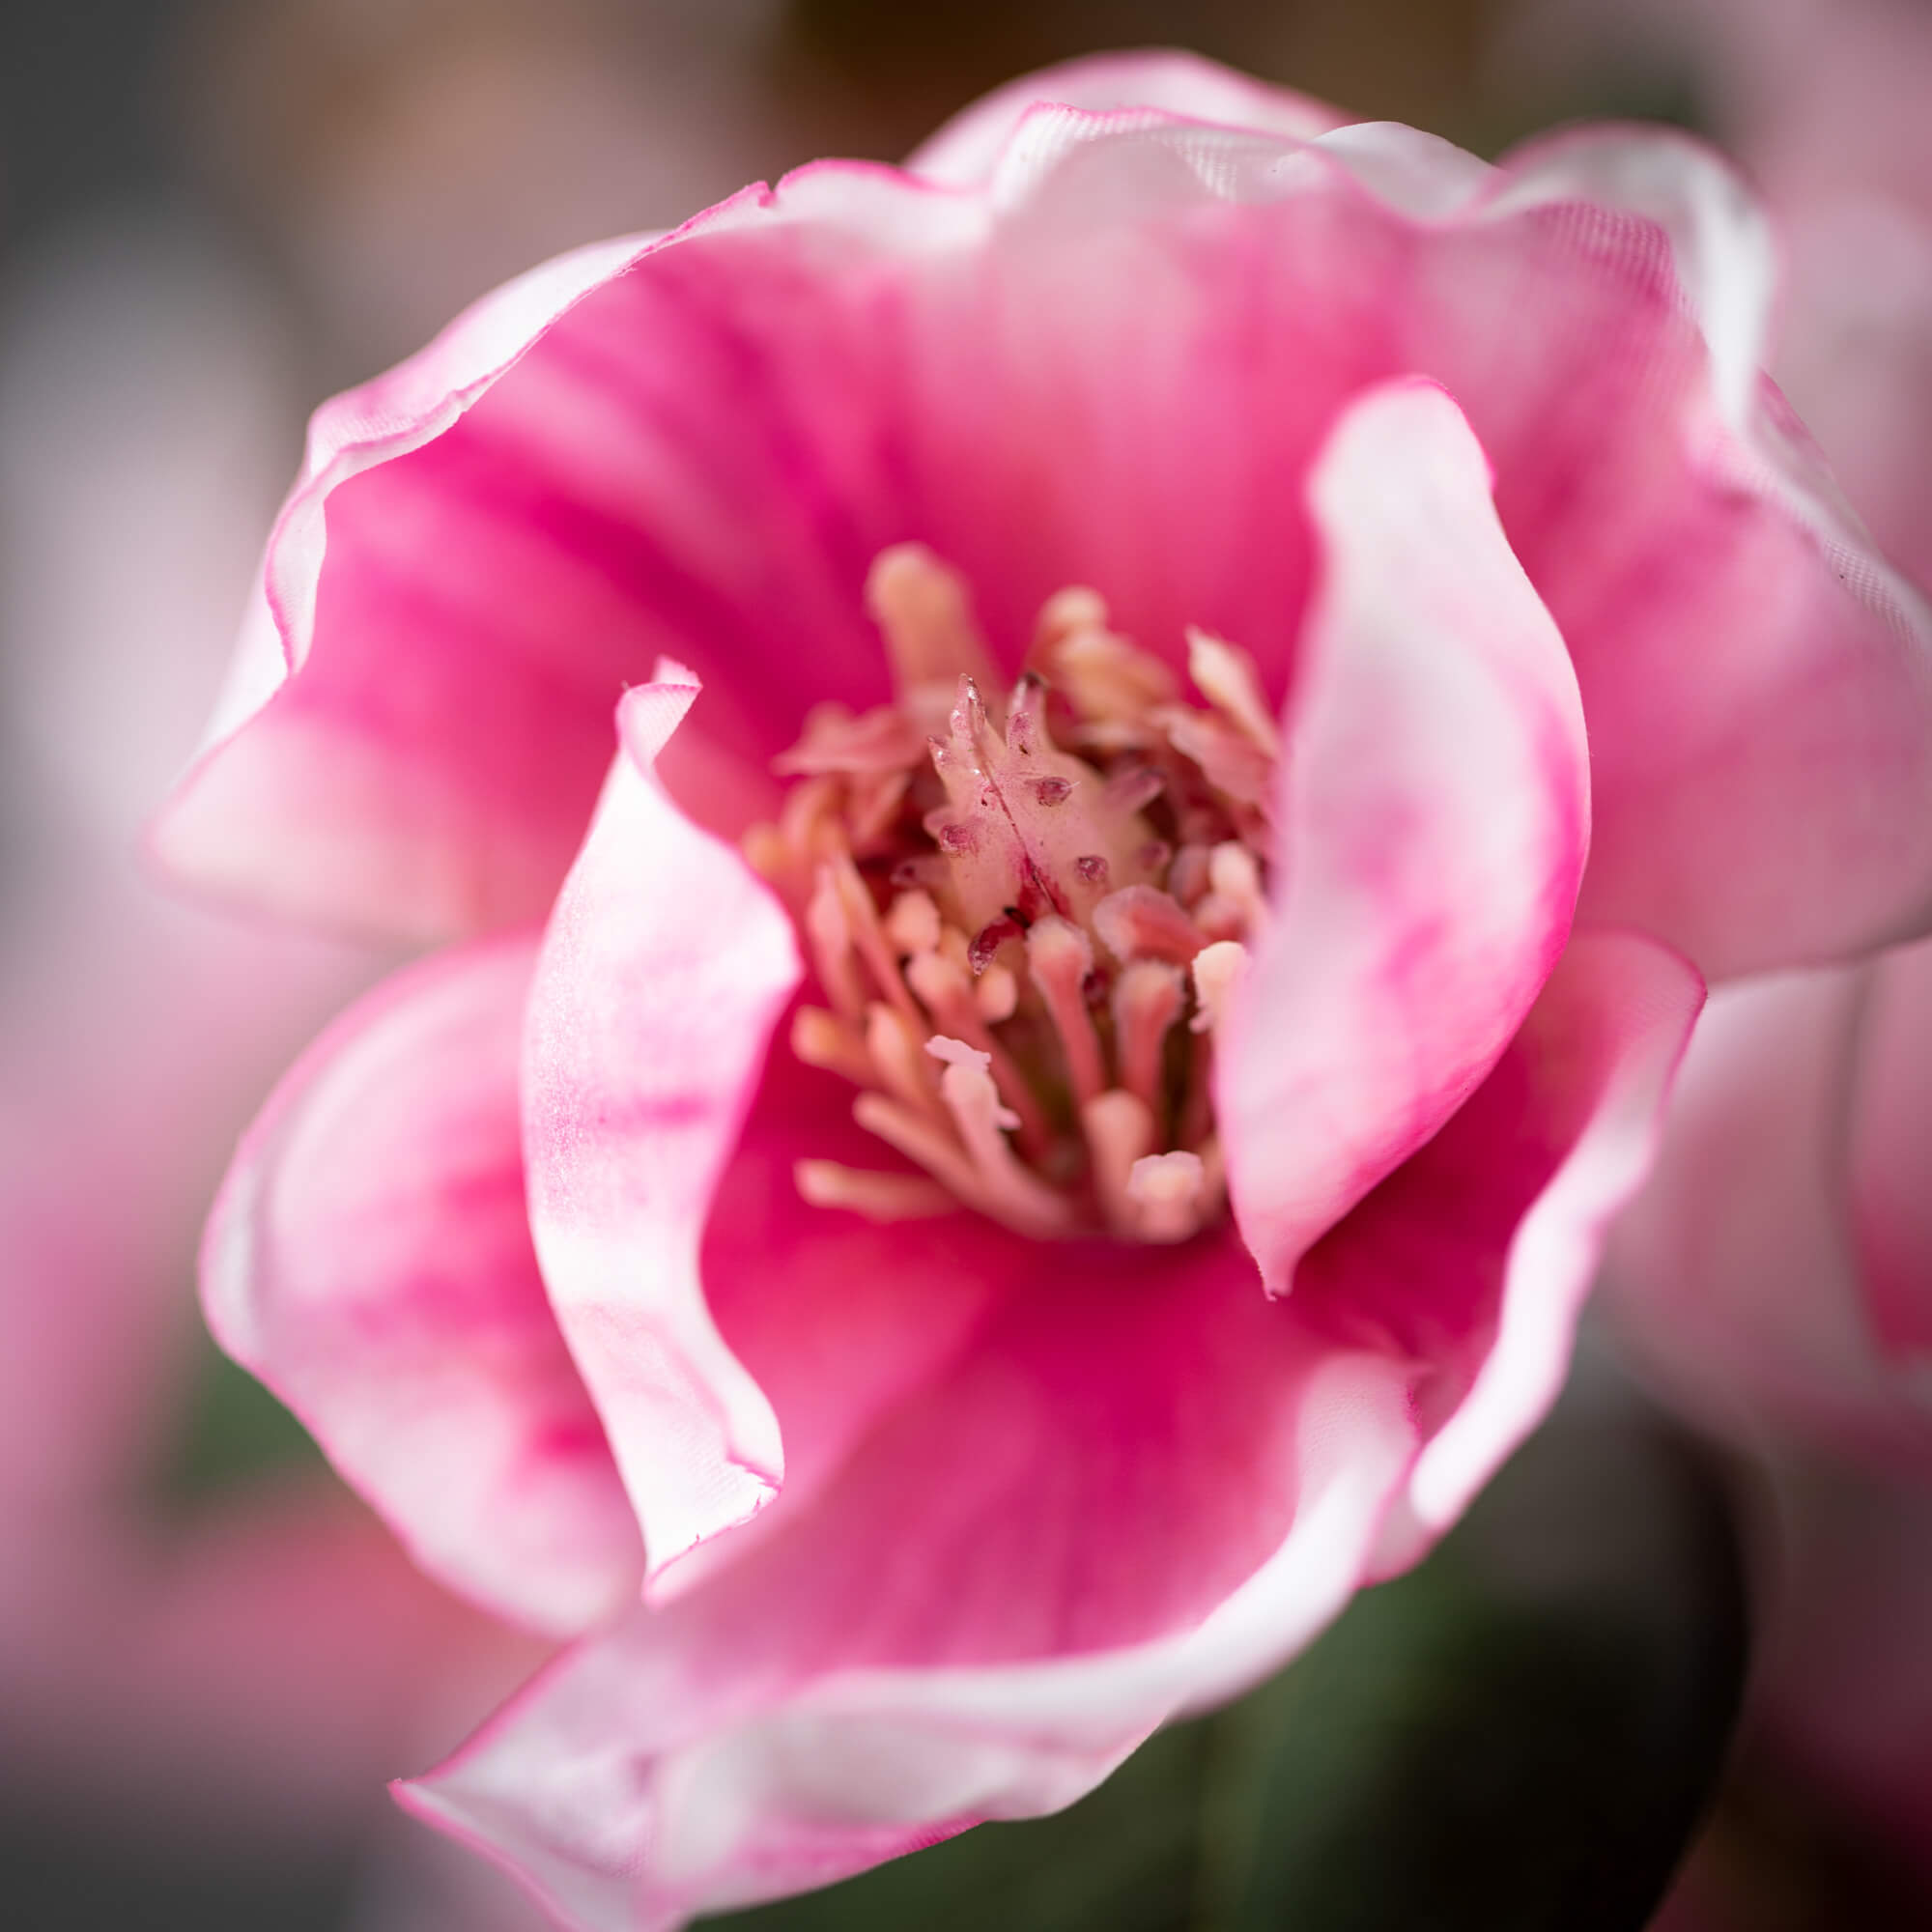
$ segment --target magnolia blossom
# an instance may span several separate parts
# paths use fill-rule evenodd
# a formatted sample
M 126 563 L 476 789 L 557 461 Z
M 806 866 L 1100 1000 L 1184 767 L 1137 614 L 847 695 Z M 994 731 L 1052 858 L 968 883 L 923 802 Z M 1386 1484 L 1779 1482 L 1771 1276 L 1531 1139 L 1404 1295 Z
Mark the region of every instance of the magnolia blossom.
M 1163 1722 L 1269 1673 L 1367 1581 L 1414 1561 L 1549 1404 L 1606 1220 L 1639 1181 L 1706 976 L 1861 954 L 1932 914 L 1932 671 L 1921 607 L 1839 522 L 1757 360 L 1770 269 L 1760 221 L 1721 164 L 1676 137 L 1585 131 L 1489 166 L 1408 128 L 1358 125 L 1183 57 L 1083 62 L 992 96 L 897 170 L 825 162 L 676 230 L 572 254 L 482 301 L 415 360 L 320 412 L 212 743 L 156 832 L 175 867 L 286 912 L 448 945 L 354 1009 L 289 1076 L 241 1149 L 207 1235 L 204 1291 L 216 1333 L 281 1393 L 431 1571 L 506 1615 L 582 1640 L 404 1802 L 505 1862 L 572 1926 L 648 1926 L 824 1882 L 971 1826 L 1069 1803 Z

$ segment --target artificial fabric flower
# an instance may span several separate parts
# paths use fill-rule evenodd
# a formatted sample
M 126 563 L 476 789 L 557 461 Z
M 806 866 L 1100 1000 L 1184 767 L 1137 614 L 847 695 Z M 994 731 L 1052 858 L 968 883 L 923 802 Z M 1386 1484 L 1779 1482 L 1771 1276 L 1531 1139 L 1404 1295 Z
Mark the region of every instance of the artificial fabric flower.
M 421 941 L 457 937 L 340 1021 L 289 1077 L 244 1144 L 209 1228 L 204 1289 L 216 1334 L 279 1391 L 432 1570 L 498 1610 L 582 1640 L 405 1802 L 506 1862 L 572 1926 L 649 1926 L 825 1882 L 975 1824 L 1069 1803 L 1165 1720 L 1271 1672 L 1368 1580 L 1413 1562 L 1546 1409 L 1606 1219 L 1639 1180 L 1705 976 L 1859 953 L 1924 924 L 1931 902 L 1932 684 L 1918 602 L 1838 523 L 1757 363 L 1770 271 L 1762 224 L 1720 163 L 1676 137 L 1583 131 L 1489 166 L 1412 129 L 1359 125 L 1180 56 L 1087 61 L 992 96 L 897 169 L 823 162 L 655 237 L 578 252 L 484 300 L 418 358 L 320 413 L 213 745 L 157 828 L 162 855 L 213 887 Z

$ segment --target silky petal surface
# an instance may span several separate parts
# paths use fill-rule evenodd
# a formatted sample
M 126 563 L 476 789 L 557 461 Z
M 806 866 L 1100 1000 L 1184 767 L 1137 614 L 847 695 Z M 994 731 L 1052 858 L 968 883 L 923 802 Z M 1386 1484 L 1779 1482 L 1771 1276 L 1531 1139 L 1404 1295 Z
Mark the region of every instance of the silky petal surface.
M 1785 222 L 1790 264 L 1776 363 L 1777 382 L 1827 452 L 1855 511 L 1866 521 L 1886 553 L 1920 586 L 1932 585 L 1932 503 L 1928 503 L 1923 425 L 1932 418 L 1932 218 L 1886 200 L 1849 198 L 1807 202 Z
M 979 1821 L 1054 1809 L 1092 1786 L 1161 1719 L 1194 1699 L 1224 1697 L 1306 1641 L 1347 1600 L 1414 1444 L 1401 1371 L 1375 1356 L 1339 1354 L 1312 1336 L 1293 1309 L 1258 1295 L 1240 1245 L 1225 1235 L 1166 1254 L 1014 1243 L 1016 1267 L 1001 1305 L 954 1366 L 883 1421 L 817 1499 L 794 1515 L 789 1495 L 774 1507 L 760 1547 L 659 1611 L 644 1610 L 564 1660 L 451 1763 L 408 1790 L 405 1802 L 507 1861 L 574 1925 L 671 1926 L 693 1913 L 821 1884 Z
M 349 401 L 329 418 L 341 446 L 299 491 L 271 548 L 267 582 L 298 676 L 201 764 L 158 836 L 176 864 L 295 909 L 425 931 L 539 911 L 586 820 L 604 766 L 606 706 L 665 649 L 706 677 L 720 745 L 761 759 L 789 742 L 809 702 L 883 698 L 885 668 L 861 597 L 866 568 L 885 544 L 920 537 L 967 575 L 995 650 L 1014 663 L 1041 600 L 1070 581 L 1099 585 L 1125 632 L 1178 659 L 1189 622 L 1243 642 L 1283 696 L 1310 578 L 1311 533 L 1282 517 L 1342 405 L 1380 379 L 1420 371 L 1454 393 L 1493 464 L 1504 528 L 1571 646 L 1591 724 L 1596 840 L 1583 902 L 1596 916 L 1653 928 L 1719 973 L 1864 948 L 1932 917 L 1932 863 L 1910 829 L 1932 813 L 1932 686 L 1923 611 L 1821 497 L 1755 374 L 1771 274 L 1761 222 L 1719 162 L 1680 138 L 1622 132 L 1566 136 L 1491 169 L 1413 130 L 1351 126 L 1304 143 L 1281 134 L 1043 107 L 1023 116 L 984 189 L 948 188 L 872 165 L 823 163 L 734 200 L 660 242 L 580 259 L 487 327 L 489 356 L 434 349 L 410 369 L 393 411 Z M 278 733 L 312 752 L 255 755 L 250 738 Z M 513 321 L 526 328 L 523 351 L 496 355 Z
M 450 1763 L 404 1791 L 404 1803 L 506 1863 L 571 1924 L 599 1932 L 675 1925 L 691 1915 L 822 1884 L 989 1817 L 1034 1816 L 1087 1791 L 1158 1720 L 1221 1701 L 1268 1673 L 1317 1632 L 1361 1579 L 1411 1561 L 1554 1398 L 1604 1220 L 1636 1181 L 1701 986 L 1676 956 L 1633 935 L 1591 935 L 1577 942 L 1501 1064 L 1445 1131 L 1317 1248 L 1291 1301 L 1257 1295 L 1242 1249 L 1225 1234 L 1169 1252 L 1014 1244 L 1009 1291 L 951 1365 L 877 1426 L 811 1502 L 775 1505 L 763 1543 L 660 1611 L 644 1611 L 563 1660 Z
M 1751 1445 L 1793 1432 L 1905 1472 L 1932 1467 L 1932 1407 L 1905 1309 L 1871 1302 L 1860 1235 L 1911 1230 L 1906 1214 L 1861 1229 L 1857 1210 L 1896 1202 L 1895 1181 L 1922 1186 L 1923 1159 L 1873 1132 L 1917 1110 L 1904 1086 L 1916 1076 L 1910 1060 L 1884 1069 L 1877 1106 L 1870 1106 L 1861 1079 L 1874 1066 L 1869 1048 L 1900 1022 L 1872 1023 L 1922 972 L 1922 947 L 1865 968 L 1772 976 L 1721 991 L 1699 1029 L 1685 1067 L 1657 1172 L 1614 1231 L 1605 1273 L 1608 1306 L 1641 1361 L 1669 1393 L 1713 1429 Z M 1916 972 L 1880 998 L 1880 978 L 1902 955 Z M 1861 1180 L 1855 1152 L 1876 1157 L 1872 1181 Z M 1907 1293 L 1923 1295 L 1922 1273 Z
M 384 1514 L 428 1572 L 499 1613 L 558 1634 L 580 1631 L 632 1592 L 642 1557 L 609 1446 L 544 1298 L 526 1214 L 516 1079 L 523 1006 L 530 981 L 536 942 L 516 937 L 437 957 L 387 981 L 330 1029 L 288 1075 L 243 1141 L 211 1219 L 203 1252 L 204 1305 L 217 1341 L 277 1392 L 318 1438 L 337 1469 Z
M 1701 979 L 1680 956 L 1638 935 L 1597 930 L 1577 934 L 1495 1068 L 1444 1128 L 1317 1245 L 1298 1275 L 1295 1295 L 1346 1344 L 1377 1347 L 1417 1365 L 1414 1412 L 1428 1439 L 1383 1535 L 1388 1567 L 1403 1568 L 1452 1522 L 1554 1402 L 1568 1372 L 1574 1329 L 1612 1216 L 1641 1184 L 1661 1138 L 1665 1100 L 1705 996 Z
M 797 1513 L 884 1415 L 935 1379 L 968 1348 L 1014 1281 L 1037 1266 L 1031 1244 L 968 1211 L 880 1226 L 851 1212 L 811 1208 L 800 1197 L 794 1168 L 801 1156 L 836 1160 L 862 1171 L 896 1168 L 898 1158 L 852 1121 L 852 1088 L 835 1076 L 805 1065 L 781 1042 L 771 1054 L 749 1116 L 712 1200 L 699 1253 L 704 1300 L 725 1343 L 771 1405 L 782 1443 L 784 1517 Z M 675 1590 L 707 1562 L 733 1560 L 744 1539 L 726 1533 L 672 1570 L 664 1584 Z
M 1497 467 L 1499 506 L 1514 545 L 1571 644 L 1590 723 L 1596 837 L 1580 910 L 1594 920 L 1643 925 L 1682 948 L 1712 977 L 1849 952 L 1923 929 L 1929 905 L 1917 826 L 1928 812 L 1925 724 L 1932 689 L 1924 602 L 1868 547 L 1781 398 L 1759 373 L 1775 266 L 1770 231 L 1735 175 L 1694 142 L 1586 129 L 1507 156 L 1492 208 L 1532 207 L 1611 270 L 1634 304 L 1619 327 L 1578 287 L 1569 326 L 1597 335 L 1602 355 L 1552 390 L 1531 382 L 1504 399 L 1492 372 L 1477 402 L 1475 366 L 1511 351 L 1504 280 L 1466 283 L 1469 374 L 1444 369 Z M 1662 445 L 1617 423 L 1668 425 Z M 1694 336 L 1674 327 L 1686 306 L 1702 327 Z
M 714 1193 L 756 1092 L 770 1036 L 802 972 L 790 919 L 736 849 L 688 820 L 654 777 L 653 765 L 698 691 L 689 673 L 666 664 L 654 682 L 629 692 L 618 715 L 622 741 L 590 833 L 550 920 L 529 1003 L 524 1063 L 525 1126 L 531 1228 L 551 1303 L 603 1418 L 641 1527 L 653 1574 L 704 1538 L 750 1516 L 774 1494 L 783 1472 L 778 1424 L 767 1400 L 720 1337 L 699 1278 L 699 1246 Z
M 531 628 L 534 611 L 506 611 L 486 557 L 446 557 L 418 575 L 438 538 L 406 505 L 404 526 L 355 519 L 329 500 L 342 483 L 434 444 L 561 313 L 649 244 L 639 237 L 575 250 L 518 278 L 476 302 L 416 356 L 316 411 L 300 473 L 279 515 L 243 622 L 236 661 L 200 756 L 151 835 L 161 861 L 214 890 L 321 922 L 421 941 L 540 915 L 582 827 L 587 796 L 557 800 L 563 823 L 548 823 L 543 765 L 575 750 L 594 775 L 609 740 L 587 753 L 588 712 L 603 725 L 614 696 L 600 683 L 588 707 L 572 693 L 573 671 Z M 309 675 L 284 683 L 307 666 L 320 626 L 326 648 Z M 478 653 L 495 648 L 489 675 L 474 676 Z M 339 622 L 354 643 L 332 647 Z M 513 783 L 489 781 L 492 762 Z
M 1589 765 L 1576 680 L 1560 636 L 1510 551 L 1494 513 L 1484 456 L 1456 407 L 1438 388 L 1410 383 L 1372 392 L 1346 412 L 1314 470 L 1309 493 L 1324 563 L 1288 713 L 1275 818 L 1275 905 L 1232 1012 L 1215 1077 L 1235 1214 L 1272 1293 L 1284 1293 L 1306 1247 L 1442 1125 L 1488 1073 L 1537 997 L 1566 941 L 1589 840 Z

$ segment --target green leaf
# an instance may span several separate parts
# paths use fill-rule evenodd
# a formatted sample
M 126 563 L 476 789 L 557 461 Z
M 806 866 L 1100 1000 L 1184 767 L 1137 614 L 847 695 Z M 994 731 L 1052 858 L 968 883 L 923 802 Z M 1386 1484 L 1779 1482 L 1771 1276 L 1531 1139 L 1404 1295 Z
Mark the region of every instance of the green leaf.
M 177 1434 L 165 1449 L 156 1480 L 162 1508 L 189 1509 L 227 1490 L 268 1474 L 302 1466 L 321 1476 L 327 1467 L 313 1440 L 293 1414 L 249 1373 L 227 1358 L 197 1321 L 194 1329 L 194 1360 L 187 1377 L 188 1392 Z

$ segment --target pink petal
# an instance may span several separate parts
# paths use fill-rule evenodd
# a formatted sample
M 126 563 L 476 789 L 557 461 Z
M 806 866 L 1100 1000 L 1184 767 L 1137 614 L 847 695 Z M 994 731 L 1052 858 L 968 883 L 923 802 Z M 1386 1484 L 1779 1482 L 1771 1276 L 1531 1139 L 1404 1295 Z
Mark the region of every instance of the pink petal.
M 983 185 L 994 177 L 1005 152 L 1030 111 L 1046 102 L 1091 115 L 1149 110 L 1148 119 L 1170 118 L 1311 140 L 1351 118 L 1297 93 L 1263 83 L 1194 54 L 1177 49 L 1092 55 L 1034 71 L 985 95 L 948 121 L 907 157 L 906 172 L 932 182 L 962 188 Z
M 435 443 L 556 318 L 648 245 L 640 239 L 600 243 L 558 258 L 499 288 L 468 310 L 419 355 L 315 412 L 300 473 L 278 518 L 242 629 L 236 665 L 199 761 L 154 830 L 154 845 L 166 864 L 214 888 L 303 916 L 426 939 L 539 913 L 569 853 L 551 849 L 582 830 L 582 812 L 563 830 L 540 825 L 541 796 L 521 797 L 510 811 L 484 779 L 490 758 L 543 757 L 529 746 L 533 717 L 569 751 L 574 722 L 567 681 L 536 656 L 516 661 L 514 627 L 491 640 L 512 648 L 493 678 L 475 679 L 475 664 L 423 645 L 464 625 L 460 600 L 438 612 L 393 561 L 393 544 L 436 546 L 415 516 L 405 530 L 348 516 L 329 500 L 340 485 Z M 490 598 L 481 559 L 462 566 L 472 608 L 469 656 L 474 660 L 475 605 Z M 485 847 L 490 863 L 453 864 L 449 847 Z M 319 633 L 325 647 L 310 676 L 282 682 L 308 666 Z M 603 724 L 609 699 L 597 685 L 591 704 Z M 332 646 L 338 622 L 349 631 L 351 649 Z M 332 564 L 323 598 L 325 550 Z
M 1932 681 L 1925 614 L 1816 490 L 1755 377 L 1769 277 L 1760 225 L 1730 175 L 1686 141 L 1628 133 L 1568 136 L 1493 170 L 1410 130 L 1345 127 L 1311 143 L 1177 121 L 1036 108 L 984 189 L 947 188 L 867 164 L 820 164 L 718 209 L 659 244 L 577 261 L 551 294 L 509 300 L 485 356 L 438 347 L 398 379 L 408 394 L 303 485 L 272 547 L 268 579 L 298 675 L 202 765 L 158 835 L 171 862 L 292 908 L 423 930 L 535 913 L 576 844 L 603 769 L 605 705 L 663 649 L 694 665 L 718 697 L 706 727 L 724 753 L 762 759 L 788 740 L 812 698 L 872 701 L 885 678 L 860 587 L 885 543 L 920 537 L 967 573 L 993 645 L 1012 663 L 1045 596 L 1072 581 L 1100 586 L 1125 631 L 1177 657 L 1189 622 L 1247 644 L 1282 696 L 1309 582 L 1309 533 L 1285 514 L 1339 409 L 1369 384 L 1419 371 L 1451 388 L 1494 465 L 1503 527 L 1571 646 L 1591 727 L 1597 839 L 1584 905 L 1662 934 L 1718 972 L 1868 948 L 1932 917 L 1932 860 L 1913 830 L 1932 814 Z M 494 371 L 512 321 L 527 347 Z
M 210 1222 L 202 1263 L 208 1321 L 224 1348 L 274 1388 L 318 1437 L 337 1469 L 383 1512 L 428 1571 L 498 1612 L 558 1634 L 583 1629 L 634 1586 L 640 1553 L 607 1443 L 544 1299 L 526 1218 L 516 1090 L 519 1027 L 536 949 L 519 937 L 437 957 L 393 979 L 338 1021 L 288 1075 L 243 1142 Z
M 896 1167 L 896 1157 L 852 1121 L 850 1086 L 801 1064 L 781 1040 L 773 1050 L 751 1112 L 711 1202 L 699 1257 L 704 1297 L 726 1344 L 771 1404 L 782 1440 L 784 1517 L 802 1507 L 883 1415 L 935 1379 L 971 1344 L 987 1313 L 1037 1264 L 1033 1245 L 967 1212 L 879 1227 L 853 1213 L 809 1208 L 799 1194 L 793 1168 L 800 1157 L 836 1159 L 863 1171 Z M 663 1580 L 671 1588 L 703 1572 L 696 1552 Z M 714 1546 L 716 1561 L 735 1556 L 741 1539 L 726 1537 Z
M 1921 586 L 1932 583 L 1932 503 L 1923 485 L 1926 464 L 1922 426 L 1932 415 L 1932 220 L 1878 199 L 1814 199 L 1785 223 L 1790 265 L 1776 367 L 1778 383 L 1827 451 L 1854 509 L 1867 521 L 1884 551 Z
M 1236 1214 L 1271 1292 L 1283 1293 L 1309 1243 L 1437 1130 L 1488 1073 L 1536 998 L 1565 942 L 1589 838 L 1588 757 L 1574 675 L 1562 640 L 1511 553 L 1493 512 L 1484 456 L 1455 406 L 1440 390 L 1414 382 L 1374 391 L 1348 410 L 1314 469 L 1309 495 L 1325 565 L 1288 711 L 1277 823 L 1275 916 L 1236 998 L 1217 1073 L 1218 1107 Z
M 690 674 L 667 663 L 656 681 L 627 695 L 618 717 L 623 740 L 586 843 L 563 887 L 547 932 L 529 1005 L 525 1052 L 525 1136 L 532 1229 L 551 1302 L 600 1411 L 643 1532 L 652 1576 L 696 1543 L 749 1517 L 771 1496 L 782 1475 L 778 1424 L 768 1402 L 718 1334 L 699 1275 L 699 1244 L 714 1194 L 754 1096 L 772 1031 L 801 974 L 790 918 L 734 847 L 693 825 L 653 778 L 655 760 L 697 693 Z
M 1553 1398 L 1604 1222 L 1637 1181 L 1701 987 L 1681 960 L 1636 936 L 1592 934 L 1577 940 L 1497 1069 L 1443 1132 L 1314 1252 L 1291 1301 L 1255 1295 L 1242 1250 L 1225 1233 L 1174 1251 L 1011 1243 L 1006 1293 L 986 1306 L 968 1347 L 878 1420 L 810 1500 L 786 1492 L 740 1559 L 572 1653 L 447 1765 L 400 1792 L 406 1804 L 505 1863 L 574 1927 L 668 1927 L 692 1915 L 822 1884 L 989 1817 L 1030 1816 L 1077 1798 L 1162 1718 L 1220 1701 L 1273 1669 L 1319 1630 L 1362 1577 L 1410 1561 Z M 934 1251 L 909 1244 L 892 1276 L 917 1297 Z
M 1660 932 L 1715 976 L 1851 952 L 1922 927 L 1932 911 L 1923 842 L 1909 830 L 1932 812 L 1932 661 L 1926 610 L 1843 516 L 1760 367 L 1775 271 L 1770 234 L 1742 183 L 1716 156 L 1684 139 L 1609 128 L 1557 136 L 1507 157 L 1486 227 L 1567 235 L 1574 272 L 1563 289 L 1526 290 L 1471 269 L 1449 316 L 1461 338 L 1436 372 L 1460 397 L 1497 469 L 1499 507 L 1514 546 L 1571 644 L 1590 725 L 1596 835 L 1581 913 Z M 1526 298 L 1538 308 L 1538 351 L 1525 367 L 1508 319 Z M 1564 336 L 1598 345 L 1587 364 L 1562 352 Z M 1700 330 L 1682 327 L 1684 301 Z
M 980 1820 L 1054 1809 L 1092 1786 L 1164 1716 L 1249 1684 L 1310 1637 L 1347 1598 L 1413 1446 L 1401 1371 L 1373 1355 L 1339 1353 L 1315 1342 L 1293 1307 L 1256 1295 L 1241 1248 L 1225 1235 L 1179 1251 L 1015 1247 L 1027 1263 L 971 1351 L 922 1395 L 886 1418 L 812 1505 L 778 1504 L 762 1545 L 659 1611 L 645 1611 L 564 1660 L 451 1763 L 403 1793 L 411 1807 L 492 1851 L 577 1926 L 668 1927 L 688 1915 L 823 1883 Z
M 1309 1253 L 1297 1280 L 1295 1298 L 1347 1344 L 1375 1346 L 1417 1364 L 1416 1416 L 1429 1438 L 1383 1539 L 1389 1568 L 1404 1567 L 1454 1520 L 1552 1404 L 1568 1373 L 1573 1332 L 1612 1216 L 1636 1190 L 1658 1148 L 1665 1097 L 1703 1001 L 1703 983 L 1685 960 L 1638 935 L 1597 930 L 1577 935 L 1501 1061 L 1448 1124 Z
M 1860 1085 L 1880 1063 L 1872 1048 L 1905 1043 L 1893 1021 L 1872 1021 L 1898 995 L 1912 996 L 1915 970 L 1880 994 L 1878 973 L 1871 968 L 1771 977 L 1720 992 L 1697 1033 L 1684 1070 L 1658 1171 L 1615 1230 L 1606 1271 L 1610 1307 L 1643 1362 L 1672 1395 L 1717 1431 L 1752 1443 L 1771 1431 L 1796 1432 L 1904 1470 L 1932 1465 L 1932 1417 L 1909 1348 L 1910 1325 L 1884 1296 L 1870 1302 L 1856 1213 L 1898 1201 L 1897 1185 L 1922 1186 L 1923 1166 L 1908 1138 L 1892 1142 L 1887 1131 L 1916 1108 L 1903 1090 L 1916 1068 L 1907 1059 L 1880 1075 L 1890 1090 L 1870 1106 Z M 1861 1178 L 1853 1153 L 1876 1162 L 1870 1181 Z M 1906 1292 L 1922 1296 L 1922 1272 Z

